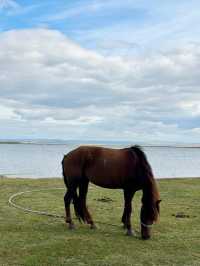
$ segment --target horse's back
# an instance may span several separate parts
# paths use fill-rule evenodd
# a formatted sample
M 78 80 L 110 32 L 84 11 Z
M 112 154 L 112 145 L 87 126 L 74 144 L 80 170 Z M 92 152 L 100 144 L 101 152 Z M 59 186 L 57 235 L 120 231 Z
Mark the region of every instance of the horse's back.
M 63 166 L 65 174 L 69 177 L 73 178 L 84 177 L 88 178 L 91 182 L 95 184 L 103 187 L 114 188 L 121 188 L 129 179 L 133 178 L 135 162 L 134 158 L 128 149 L 117 149 L 107 148 L 95 146 L 81 146 L 76 149 L 70 152 L 64 157 L 63 162 Z
M 128 149 L 115 149 L 100 147 L 95 147 L 91 152 L 91 160 L 86 169 L 86 174 L 90 181 L 97 185 L 104 187 L 111 188 L 119 188 L 123 187 L 124 183 L 127 183 L 127 180 L 132 178 L 133 174 L 133 162 L 132 158 Z

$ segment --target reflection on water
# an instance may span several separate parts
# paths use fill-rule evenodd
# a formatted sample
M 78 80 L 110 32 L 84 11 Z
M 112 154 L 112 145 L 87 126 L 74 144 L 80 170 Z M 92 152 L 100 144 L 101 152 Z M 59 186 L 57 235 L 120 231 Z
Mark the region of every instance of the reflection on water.
M 70 150 L 76 147 L 76 145 L 56 145 L 40 144 L 36 145 L 32 144 L 0 144 L 0 175 L 5 175 L 9 177 L 29 177 L 33 178 L 42 177 L 61 177 L 62 175 L 61 162 L 64 154 L 65 154 Z M 157 178 L 188 177 L 200 177 L 200 148 L 186 148 L 164 147 L 143 147 L 146 153 L 155 175 Z

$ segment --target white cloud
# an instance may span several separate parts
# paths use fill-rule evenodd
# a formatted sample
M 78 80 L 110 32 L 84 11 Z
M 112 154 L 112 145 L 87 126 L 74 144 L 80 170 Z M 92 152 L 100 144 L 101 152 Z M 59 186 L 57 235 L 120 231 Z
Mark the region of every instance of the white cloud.
M 8 9 L 12 8 L 10 9 L 15 9 L 19 7 L 18 3 L 16 1 L 10 0 L 0 0 L 0 9 Z
M 122 56 L 114 57 L 103 56 L 97 53 L 84 49 L 67 38 L 58 31 L 43 29 L 27 30 L 11 31 L 0 34 L 0 84 L 1 138 L 6 138 L 6 130 L 13 130 L 7 134 L 19 137 L 20 132 L 28 137 L 77 138 L 115 139 L 150 140 L 188 140 L 190 134 L 191 142 L 198 136 L 200 108 L 198 102 L 200 98 L 199 88 L 200 76 L 199 70 L 200 54 L 200 44 L 194 44 L 164 53 L 152 55 L 148 57 L 135 57 L 129 59 Z

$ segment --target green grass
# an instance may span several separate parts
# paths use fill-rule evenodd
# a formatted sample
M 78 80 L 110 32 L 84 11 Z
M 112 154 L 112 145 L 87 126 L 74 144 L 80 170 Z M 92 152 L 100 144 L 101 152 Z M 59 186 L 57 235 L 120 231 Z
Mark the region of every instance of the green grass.
M 179 265 L 184 266 L 200 265 L 200 179 L 186 179 L 160 180 L 159 184 L 162 201 L 161 206 L 161 215 L 160 222 L 154 226 L 152 239 L 147 241 L 140 240 L 139 233 L 137 237 L 127 237 L 121 226 L 120 222 L 123 204 L 123 199 L 121 191 L 104 189 L 90 185 L 88 196 L 88 204 L 93 216 L 94 220 L 116 225 L 97 224 L 98 230 L 90 230 L 87 225 L 81 224 L 76 221 L 76 230 L 72 231 L 68 230 L 63 219 L 47 217 L 23 212 L 8 205 L 8 198 L 14 193 L 21 191 L 46 188 L 63 187 L 63 190 L 56 190 L 36 192 L 25 194 L 20 196 L 15 199 L 15 203 L 37 210 L 43 210 L 62 215 L 64 214 L 63 200 L 64 190 L 63 180 L 59 179 L 40 179 L 36 180 L 26 179 L 14 179 L 0 178 L 0 265 L 68 265 L 73 266 L 93 265 L 98 266 L 147 265 Z M 139 212 L 140 208 L 141 192 L 137 192 L 133 202 L 134 212 L 132 219 L 133 227 L 138 231 L 140 230 L 139 221 Z M 174 215 L 182 211 L 187 217 L 185 218 L 176 218 Z M 105 203 L 98 200 L 103 197 L 108 197 L 113 200 Z

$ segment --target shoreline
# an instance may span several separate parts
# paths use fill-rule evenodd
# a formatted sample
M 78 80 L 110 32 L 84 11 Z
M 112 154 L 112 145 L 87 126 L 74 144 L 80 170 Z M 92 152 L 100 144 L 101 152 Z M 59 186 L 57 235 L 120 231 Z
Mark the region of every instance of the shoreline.
M 0 174 L 0 180 L 3 179 L 10 179 L 14 180 L 12 179 L 19 180 L 48 180 L 55 179 L 53 180 L 57 179 L 59 180 L 63 179 L 62 175 L 61 177 L 27 177 L 29 176 L 25 177 L 22 177 L 18 176 L 14 177 L 3 175 Z M 187 179 L 192 180 L 199 179 L 200 177 L 200 176 L 198 177 L 167 177 L 159 178 L 155 177 L 155 179 L 160 181 L 161 180 L 185 180 Z
M 113 142 L 109 143 L 105 142 L 87 142 L 71 142 L 73 143 L 67 142 L 54 142 L 50 143 L 46 142 L 40 142 L 12 141 L 0 141 L 0 145 L 48 145 L 46 146 L 51 145 L 51 146 L 58 145 L 60 146 L 65 145 L 79 145 L 77 146 L 84 145 L 104 146 L 116 146 L 121 145 L 119 146 L 127 147 L 135 145 L 138 145 L 142 147 L 143 148 L 179 148 L 198 149 L 200 148 L 200 144 L 142 144 L 123 142 Z

